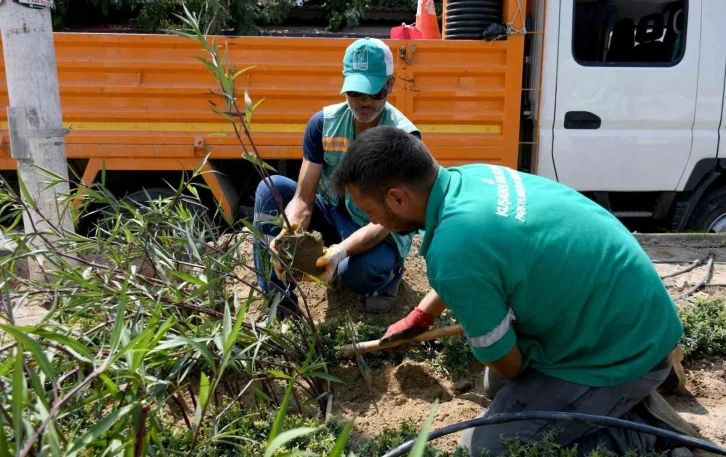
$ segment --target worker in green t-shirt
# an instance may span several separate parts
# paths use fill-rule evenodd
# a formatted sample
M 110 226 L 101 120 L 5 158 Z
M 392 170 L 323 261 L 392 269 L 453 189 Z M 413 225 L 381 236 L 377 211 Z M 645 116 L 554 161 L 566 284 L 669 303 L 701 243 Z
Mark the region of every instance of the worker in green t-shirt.
M 551 180 L 499 166 L 483 164 L 446 168 L 437 165 L 422 141 L 393 128 L 376 127 L 359 135 L 350 145 L 333 176 L 334 185 L 349 192 L 356 205 L 366 213 L 371 221 L 402 235 L 425 230 L 420 254 L 425 257 L 431 291 L 407 317 L 390 326 L 383 340 L 408 339 L 428 329 L 436 317 L 449 307 L 461 324 L 474 356 L 486 366 L 488 394 L 495 398 L 484 415 L 520 411 L 564 411 L 605 415 L 648 422 L 648 406 L 665 404 L 656 391 L 668 379 L 670 391 L 682 387 L 685 377 L 678 358 L 674 358 L 683 330 L 673 302 L 653 265 L 634 237 L 611 213 L 576 191 Z M 563 428 L 557 440 L 564 445 L 578 444 L 578 452 L 594 448 L 600 443 L 621 454 L 638 447 L 651 449 L 656 443 L 654 436 L 617 429 L 595 429 L 591 424 L 568 421 L 531 421 L 468 429 L 460 441 L 476 455 L 486 449 L 496 454 L 505 450 L 499 438 L 502 434 L 531 441 L 541 439 L 546 429 Z M 665 423 L 675 430 L 684 427 L 681 419 L 671 410 L 677 419 Z

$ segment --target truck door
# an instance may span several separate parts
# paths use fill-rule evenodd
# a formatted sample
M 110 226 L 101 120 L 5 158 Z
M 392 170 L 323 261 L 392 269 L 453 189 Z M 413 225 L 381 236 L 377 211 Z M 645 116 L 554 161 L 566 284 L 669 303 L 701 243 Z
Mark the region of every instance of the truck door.
M 675 189 L 687 164 L 692 145 L 698 75 L 701 19 L 701 0 L 646 0 L 635 2 L 631 0 L 560 0 L 559 35 L 555 115 L 553 131 L 553 160 L 558 181 L 582 191 L 658 191 Z

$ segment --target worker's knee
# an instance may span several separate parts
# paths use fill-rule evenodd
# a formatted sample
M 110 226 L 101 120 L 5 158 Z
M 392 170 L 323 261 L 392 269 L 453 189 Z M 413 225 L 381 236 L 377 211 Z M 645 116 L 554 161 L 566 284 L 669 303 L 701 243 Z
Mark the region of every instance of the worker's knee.
M 263 180 L 259 182 L 255 192 L 255 209 L 265 210 L 272 209 L 277 210 L 277 208 L 272 189 L 276 189 L 279 193 L 283 205 L 286 205 L 293 197 L 297 188 L 297 183 L 289 178 L 279 175 L 272 175 L 269 179 Z
M 375 293 L 381 294 L 391 288 L 400 277 L 398 274 L 398 264 L 396 255 L 388 252 L 369 252 L 347 258 L 339 266 L 339 270 L 341 281 L 344 287 L 355 293 L 363 295 L 371 295 Z M 373 249 L 377 251 L 383 251 L 383 249 Z
M 470 456 L 479 456 L 486 452 L 490 455 L 504 455 L 507 449 L 500 439 L 502 432 L 506 437 L 511 435 L 506 428 L 508 428 L 508 424 L 499 424 L 495 426 L 472 427 L 463 431 L 458 442 L 458 446 L 464 449 Z M 481 413 L 477 418 L 483 417 L 485 413 Z M 514 429 L 516 435 L 516 427 L 510 427 Z
M 271 189 L 276 189 L 279 193 L 281 206 L 285 207 L 294 196 L 297 186 L 296 182 L 286 177 L 278 175 L 273 175 L 267 182 L 262 181 L 258 184 L 255 195 L 254 216 L 254 224 L 256 228 L 266 235 L 276 235 L 279 231 L 279 225 L 275 221 L 280 213 L 278 206 Z

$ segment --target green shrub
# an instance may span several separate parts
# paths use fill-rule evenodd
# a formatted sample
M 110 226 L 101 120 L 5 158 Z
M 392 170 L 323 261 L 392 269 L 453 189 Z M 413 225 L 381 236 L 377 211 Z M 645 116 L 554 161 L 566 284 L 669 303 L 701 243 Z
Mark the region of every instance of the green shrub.
M 726 301 L 722 299 L 711 299 L 707 300 L 700 300 L 693 305 L 679 306 L 678 313 L 684 328 L 684 334 L 680 342 L 685 355 L 692 358 L 707 356 L 726 356 Z

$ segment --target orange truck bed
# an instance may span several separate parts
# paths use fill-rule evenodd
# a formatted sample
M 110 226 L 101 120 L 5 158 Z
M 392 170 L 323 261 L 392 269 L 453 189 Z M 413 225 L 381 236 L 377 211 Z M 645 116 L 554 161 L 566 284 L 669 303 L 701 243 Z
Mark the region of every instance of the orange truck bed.
M 73 129 L 65 138 L 68 159 L 89 159 L 83 178 L 86 183 L 92 182 L 102 165 L 108 170 L 176 170 L 196 167 L 207 153 L 222 173 L 224 159 L 240 159 L 241 150 L 235 138 L 209 135 L 216 132 L 232 132 L 228 121 L 210 111 L 209 100 L 219 101 L 208 92 L 215 89 L 215 82 L 204 65 L 192 57 L 205 55 L 196 40 L 167 35 L 55 33 L 55 44 L 64 125 Z M 395 56 L 396 87 L 389 100 L 419 126 L 423 138 L 437 160 L 445 165 L 479 162 L 496 163 L 517 167 L 524 36 L 518 34 L 505 41 L 387 40 Z M 254 102 L 264 99 L 252 118 L 252 135 L 264 159 L 300 159 L 303 131 L 310 116 L 325 105 L 344 100 L 338 92 L 342 82 L 342 56 L 351 38 L 215 37 L 217 43 L 228 45 L 229 59 L 239 69 L 249 66 L 256 67 L 235 80 L 240 92 L 246 87 Z M 0 170 L 15 169 L 7 129 L 7 112 L 0 110 Z M 4 60 L 0 60 L 0 105 L 9 105 L 4 69 Z M 219 183 L 211 183 L 228 216 L 233 211 Z M 504 17 L 510 17 L 517 0 L 507 0 Z

